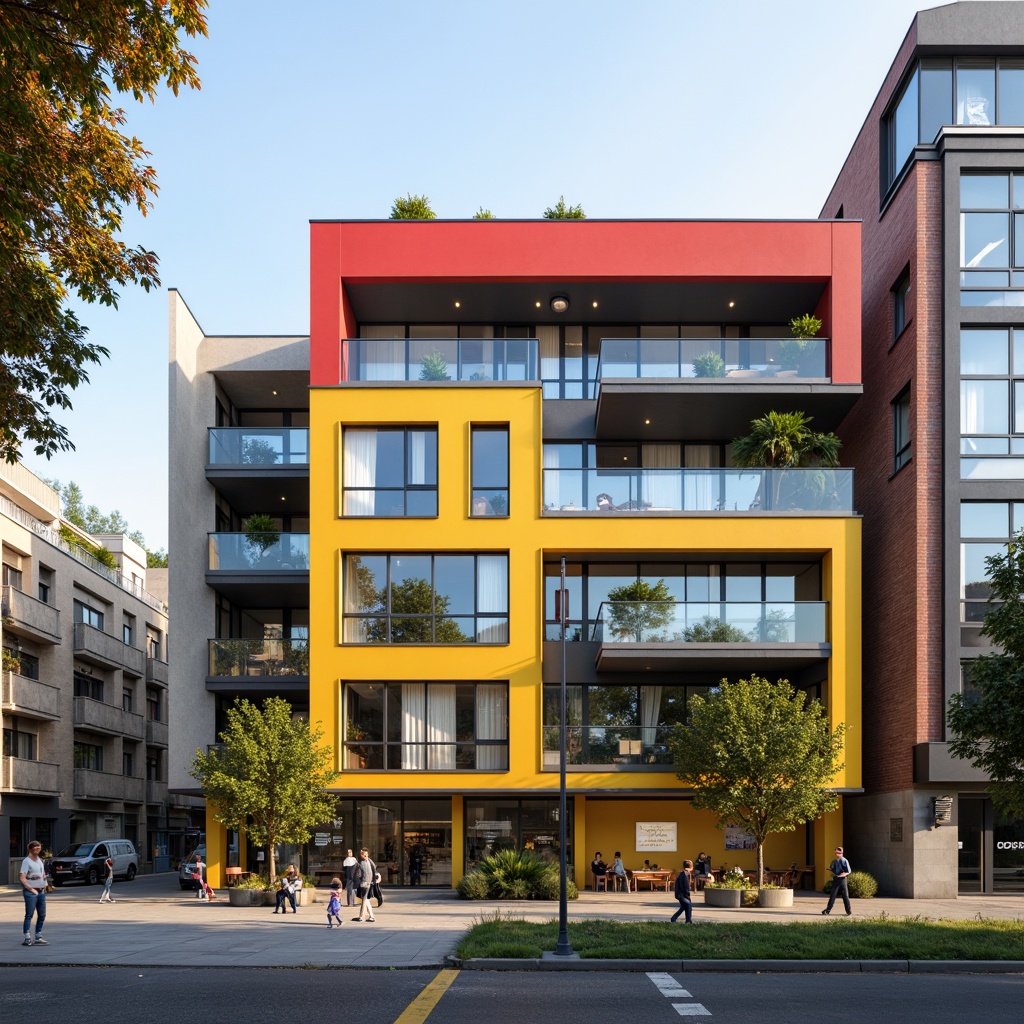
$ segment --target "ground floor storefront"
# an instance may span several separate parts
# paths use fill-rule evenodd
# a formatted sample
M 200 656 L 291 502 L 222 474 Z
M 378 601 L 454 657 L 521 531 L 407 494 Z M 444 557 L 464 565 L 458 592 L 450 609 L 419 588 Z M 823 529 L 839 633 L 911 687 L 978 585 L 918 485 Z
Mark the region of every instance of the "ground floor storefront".
M 1024 819 L 1014 819 L 999 813 L 993 808 L 991 798 L 982 794 L 961 793 L 959 797 L 957 810 L 958 880 L 960 893 L 1024 894 Z

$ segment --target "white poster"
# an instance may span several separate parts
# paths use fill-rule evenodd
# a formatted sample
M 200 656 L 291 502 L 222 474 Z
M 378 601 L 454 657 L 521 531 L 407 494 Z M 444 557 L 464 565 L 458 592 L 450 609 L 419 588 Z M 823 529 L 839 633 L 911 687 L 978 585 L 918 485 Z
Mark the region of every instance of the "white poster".
M 677 822 L 636 822 L 636 852 L 677 852 Z
M 725 834 L 725 850 L 755 850 L 757 845 L 754 836 L 740 826 L 727 825 L 724 830 Z

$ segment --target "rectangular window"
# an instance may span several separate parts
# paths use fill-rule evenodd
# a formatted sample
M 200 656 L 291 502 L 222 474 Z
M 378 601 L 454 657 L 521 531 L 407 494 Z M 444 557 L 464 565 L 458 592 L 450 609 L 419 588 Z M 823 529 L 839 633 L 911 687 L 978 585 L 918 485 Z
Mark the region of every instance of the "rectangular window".
M 74 768 L 79 769 L 98 771 L 103 771 L 103 748 L 98 745 L 75 741 L 74 746 Z
M 122 694 L 122 710 L 131 713 L 133 710 L 133 691 L 125 689 Z
M 893 408 L 893 429 L 894 473 L 903 467 L 911 459 L 911 440 L 910 423 L 911 399 L 909 385 L 892 404 Z
M 471 515 L 475 517 L 509 516 L 509 435 L 507 427 L 473 427 L 471 433 Z
M 26 760 L 37 760 L 37 736 L 33 733 L 22 731 L 17 718 L 13 717 L 9 719 L 11 725 L 3 729 L 3 755 Z
M 102 702 L 104 698 L 104 680 L 76 672 L 73 677 L 74 691 L 74 697 L 85 697 Z
M 161 660 L 161 639 L 159 634 L 147 629 L 147 657 L 154 660 Z
M 84 623 L 102 631 L 104 627 L 104 613 L 83 601 L 75 599 L 73 603 L 73 618 L 75 623 Z
M 122 757 L 122 775 L 126 777 L 134 777 L 134 757 L 133 753 L 127 752 L 123 752 Z
M 3 649 L 5 654 L 18 662 L 18 668 L 14 669 L 17 674 L 30 679 L 39 680 L 39 658 L 23 650 L 5 646 Z
M 343 487 L 342 514 L 346 516 L 385 517 L 437 517 L 437 428 L 345 428 L 343 438 Z
M 146 715 L 148 720 L 157 722 L 161 720 L 159 696 L 155 695 L 148 695 L 146 702 Z
M 1005 554 L 1008 541 L 1024 526 L 1024 503 L 1008 502 L 986 502 L 966 501 L 960 503 L 960 561 L 961 575 L 960 584 L 961 622 L 980 624 L 990 607 L 989 600 L 991 593 L 987 564 L 987 558 Z
M 909 266 L 903 273 L 893 289 L 893 339 L 898 338 L 908 323 L 909 317 L 909 300 L 911 288 Z
M 407 554 L 346 554 L 344 562 L 343 595 L 344 620 L 343 641 L 352 644 L 508 644 L 508 554 L 451 554 L 437 555 L 411 553 Z
M 123 621 L 122 631 L 123 635 L 123 642 L 129 646 L 133 646 L 135 631 L 135 617 L 125 613 Z
M 16 590 L 21 591 L 23 583 L 23 574 L 21 569 L 4 562 L 2 565 L 2 585 L 11 587 Z
M 414 682 L 354 683 L 344 686 L 343 701 L 345 712 L 345 768 L 398 771 L 506 771 L 508 767 L 508 683 L 482 683 Z

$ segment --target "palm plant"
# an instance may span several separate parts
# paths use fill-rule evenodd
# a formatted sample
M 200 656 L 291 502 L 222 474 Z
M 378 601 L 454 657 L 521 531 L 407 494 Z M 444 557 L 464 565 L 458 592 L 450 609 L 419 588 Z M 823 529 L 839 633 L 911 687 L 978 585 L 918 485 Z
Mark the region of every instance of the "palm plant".
M 795 468 L 803 466 L 819 466 L 834 467 L 839 465 L 838 452 L 842 442 L 831 432 L 823 433 L 812 430 L 809 425 L 812 418 L 799 411 L 780 413 L 771 410 L 764 416 L 752 421 L 749 435 L 733 439 L 732 445 L 733 462 L 736 466 L 746 468 Z

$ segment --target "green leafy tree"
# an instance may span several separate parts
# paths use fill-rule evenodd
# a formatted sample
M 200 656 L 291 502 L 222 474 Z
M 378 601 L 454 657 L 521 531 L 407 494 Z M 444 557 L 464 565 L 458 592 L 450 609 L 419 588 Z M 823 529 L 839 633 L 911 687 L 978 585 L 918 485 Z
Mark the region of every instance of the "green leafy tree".
M 109 355 L 107 348 L 86 340 L 87 329 L 67 306 L 69 297 L 116 307 L 119 286 L 135 282 L 147 290 L 159 284 L 156 255 L 142 247 L 133 248 L 122 237 L 124 207 L 133 206 L 146 215 L 157 192 L 156 176 L 141 141 L 122 132 L 127 117 L 113 97 L 128 93 L 136 100 L 154 100 L 164 84 L 176 95 L 181 87 L 200 88 L 194 57 L 182 48 L 180 36 L 206 36 L 205 0 L 4 0 L 0 5 L 0 457 L 15 462 L 25 440 L 43 457 L 74 448 L 66 428 L 54 419 L 53 411 L 71 408 L 70 393 L 89 379 L 88 368 Z
M 403 644 L 432 643 L 463 643 L 468 640 L 456 622 L 446 617 L 450 601 L 446 595 L 436 593 L 428 580 L 420 578 L 407 578 L 391 586 L 391 631 L 390 642 L 387 633 L 387 620 L 383 618 L 367 620 L 367 642 Z M 379 607 L 386 608 L 387 590 L 383 587 L 375 600 Z
M 804 466 L 821 466 L 834 467 L 839 464 L 838 453 L 842 442 L 832 433 L 822 433 L 812 430 L 809 425 L 812 418 L 799 411 L 782 413 L 771 410 L 764 416 L 752 421 L 750 434 L 732 440 L 733 463 L 738 467 L 755 468 L 794 468 Z
M 586 215 L 581 205 L 570 206 L 566 204 L 564 196 L 560 196 L 558 202 L 552 207 L 546 208 L 541 216 L 545 219 L 554 220 L 579 220 L 586 219 Z
M 708 615 L 683 629 L 680 636 L 684 642 L 708 643 L 734 643 L 751 642 L 753 638 L 745 631 L 714 616 Z
M 623 642 L 655 642 L 664 638 L 659 632 L 671 623 L 675 615 L 675 603 L 667 584 L 662 578 L 654 585 L 641 580 L 609 590 L 606 607 L 608 616 L 606 628 L 612 640 Z
M 490 209 L 486 209 L 480 206 L 477 212 L 473 215 L 473 219 L 481 220 L 490 219 L 495 219 L 493 214 Z
M 1024 816 L 1024 596 L 1024 531 L 1020 531 L 1008 544 L 1005 552 L 986 558 L 986 565 L 991 588 L 990 605 L 981 630 L 1000 651 L 970 661 L 969 688 L 951 698 L 948 719 L 952 739 L 950 750 L 954 756 L 968 760 L 991 777 L 989 787 L 995 807 L 1011 818 Z
M 244 521 L 245 540 L 255 554 L 257 563 L 264 558 L 268 549 L 280 541 L 280 531 L 274 518 L 267 514 L 253 514 Z
M 676 726 L 669 743 L 677 775 L 694 787 L 693 808 L 717 814 L 720 827 L 739 824 L 752 834 L 757 843 L 758 883 L 763 883 L 764 862 L 763 845 L 769 834 L 789 831 L 837 807 L 838 797 L 827 787 L 843 766 L 841 756 L 845 727 L 842 723 L 831 731 L 824 707 L 783 680 L 773 683 L 754 675 L 748 680 L 726 681 L 705 696 L 695 695 L 689 701 L 689 724 Z
M 189 772 L 201 785 L 214 819 L 229 829 L 245 830 L 255 844 L 265 847 L 271 880 L 276 876 L 275 847 L 281 842 L 299 844 L 308 842 L 313 826 L 335 816 L 335 798 L 327 792 L 339 776 L 333 769 L 332 747 L 322 742 L 323 731 L 293 717 L 289 702 L 274 696 L 264 701 L 262 709 L 240 697 L 227 711 L 227 728 L 218 736 L 223 747 L 197 752 Z
M 271 465 L 280 462 L 282 456 L 271 443 L 262 438 L 247 438 L 243 443 L 242 460 L 243 464 L 254 464 Z
M 155 551 L 151 551 L 147 549 L 147 568 L 168 568 L 169 564 L 168 554 L 165 549 L 161 548 Z
M 435 219 L 436 215 L 430 205 L 430 200 L 426 195 L 408 194 L 404 197 L 398 196 L 393 202 L 389 219 L 400 220 L 420 220 Z

